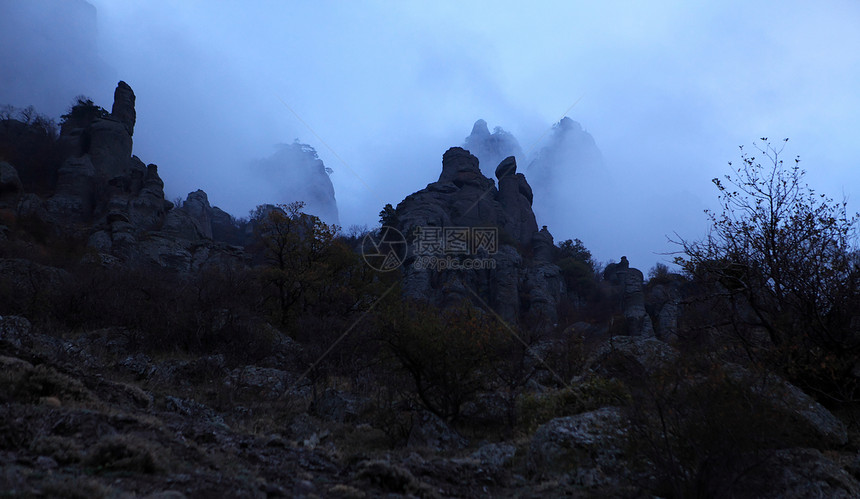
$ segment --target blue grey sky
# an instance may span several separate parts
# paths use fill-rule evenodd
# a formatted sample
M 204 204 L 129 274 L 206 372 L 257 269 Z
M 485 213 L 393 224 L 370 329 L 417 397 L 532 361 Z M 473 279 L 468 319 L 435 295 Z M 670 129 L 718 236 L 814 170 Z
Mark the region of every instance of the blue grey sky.
M 274 144 L 297 139 L 313 146 L 331 169 L 342 225 L 374 225 L 383 203 L 394 203 L 438 178 L 443 151 L 462 143 L 479 117 L 514 134 L 527 154 L 540 148 L 549 128 L 566 113 L 594 137 L 608 170 L 597 177 L 571 171 L 564 179 L 574 202 L 537 215 L 539 225 L 547 224 L 557 240 L 580 237 L 602 263 L 625 256 L 645 272 L 673 248 L 666 236 L 700 237 L 708 228 L 702 210 L 716 203 L 711 178 L 728 173 L 727 161 L 738 160 L 738 146 L 765 136 L 778 140 L 790 136 L 785 158 L 800 155 L 811 185 L 834 197 L 849 196 L 849 209 L 860 210 L 860 140 L 860 3 L 848 1 L 800 2 L 416 2 L 148 1 L 90 0 L 97 9 L 97 51 L 107 70 L 87 88 L 57 88 L 71 99 L 81 93 L 108 107 L 117 79 L 128 81 L 137 95 L 136 155 L 158 165 L 171 198 L 203 187 L 213 203 L 241 217 L 258 203 L 287 200 L 265 199 L 265 189 L 247 170 L 248 160 L 272 155 Z

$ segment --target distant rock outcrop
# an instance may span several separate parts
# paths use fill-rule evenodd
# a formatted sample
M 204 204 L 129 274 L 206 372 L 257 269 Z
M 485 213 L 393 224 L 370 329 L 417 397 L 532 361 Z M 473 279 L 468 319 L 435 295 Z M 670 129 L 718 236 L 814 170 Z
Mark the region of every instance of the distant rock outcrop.
M 474 124 L 470 135 L 465 139 L 464 147 L 477 157 L 484 168 L 483 173 L 489 177 L 491 171 L 487 169 L 499 164 L 503 159 L 512 156 L 524 160 L 523 152 L 516 138 L 510 133 L 497 126 L 491 134 L 485 120 L 479 119 Z M 495 176 L 499 176 L 497 171 Z
M 406 197 L 396 208 L 397 227 L 413 244 L 404 265 L 404 288 L 407 295 L 427 299 L 442 306 L 458 304 L 464 300 L 488 303 L 506 320 L 514 323 L 523 320 L 552 325 L 556 320 L 556 306 L 565 291 L 559 268 L 545 259 L 547 241 L 551 245 L 552 237 L 547 230 L 539 231 L 531 207 L 532 197 L 531 190 L 524 176 L 515 172 L 516 163 L 513 157 L 505 159 L 500 167 L 499 189 L 480 172 L 478 159 L 468 151 L 454 146 L 443 154 L 442 169 L 439 179 L 421 190 Z M 457 246 L 457 241 L 443 241 L 447 237 L 465 237 L 463 230 L 488 230 L 494 239 L 494 245 L 468 248 Z M 455 269 L 464 260 L 487 262 L 481 267 Z M 539 255 L 532 256 L 536 241 Z M 436 242 L 441 244 L 433 247 L 427 245 Z
M 180 271 L 192 270 L 207 262 L 243 262 L 241 249 L 213 241 L 213 210 L 204 191 L 191 192 L 182 207 L 174 208 L 173 204 L 165 199 L 164 186 L 155 164 L 148 165 L 132 154 L 132 136 L 136 119 L 134 91 L 122 80 L 115 90 L 115 100 L 110 113 L 88 101 L 80 100 L 64 118 L 56 150 L 60 154 L 55 183 L 49 184 L 39 193 L 25 192 L 28 184 L 17 180 L 14 164 L 0 163 L 0 203 L 11 209 L 14 203 L 15 216 L 36 219 L 55 232 L 87 240 L 90 246 L 105 256 L 101 261 L 115 261 L 139 264 L 154 264 Z M 21 134 L 20 127 L 36 126 L 17 122 L 0 127 L 0 132 Z M 37 172 L 27 172 L 30 179 L 38 178 Z
M 331 171 L 324 164 L 312 146 L 297 141 L 291 144 L 280 144 L 273 155 L 254 164 L 254 168 L 264 177 L 271 188 L 271 194 L 275 202 L 282 204 L 300 201 L 305 203 L 303 212 L 317 216 L 323 221 L 330 224 L 340 223 L 334 189 L 329 175 Z
M 565 116 L 554 128 L 546 146 L 541 149 L 528 168 L 529 175 L 535 185 L 539 185 L 549 191 L 553 182 L 560 178 L 569 178 L 570 170 L 593 170 L 602 168 L 602 155 L 591 135 L 583 129 L 579 123 Z
M 536 195 L 534 212 L 557 230 L 587 240 L 593 240 L 606 231 L 600 221 L 608 210 L 601 208 L 602 217 L 594 214 L 594 209 L 613 202 L 617 195 L 610 172 L 603 163 L 602 155 L 593 138 L 578 122 L 566 117 L 555 125 L 551 133 L 541 141 L 544 145 L 530 161 L 526 172 Z

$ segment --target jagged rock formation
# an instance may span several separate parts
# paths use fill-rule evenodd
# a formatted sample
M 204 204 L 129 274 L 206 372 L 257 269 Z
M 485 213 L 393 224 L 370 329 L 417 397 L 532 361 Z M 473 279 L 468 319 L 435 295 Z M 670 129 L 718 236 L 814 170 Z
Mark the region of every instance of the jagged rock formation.
M 148 165 L 132 154 L 132 139 L 136 118 L 134 93 L 129 85 L 121 81 L 116 88 L 114 102 L 110 113 L 90 102 L 79 102 L 64 119 L 58 141 L 59 166 L 56 170 L 56 182 L 38 193 L 26 192 L 28 183 L 21 184 L 14 165 L 2 163 L 0 170 L 0 208 L 13 209 L 16 216 L 34 218 L 58 232 L 87 240 L 90 247 L 105 255 L 104 261 L 118 259 L 125 262 L 152 263 L 181 271 L 191 270 L 208 261 L 242 261 L 240 249 L 213 241 L 212 221 L 217 216 L 203 191 L 190 193 L 185 204 L 177 209 L 165 199 L 163 183 L 154 164 Z M 20 128 L 33 126 L 18 122 L 5 124 L 0 130 L 9 134 Z
M 625 320 L 624 328 L 625 334 L 633 336 L 655 336 L 651 318 L 646 311 L 644 291 L 644 276 L 640 270 L 630 267 L 626 256 L 622 256 L 619 263 L 611 263 L 605 268 L 603 276 L 605 280 L 611 284 L 613 293 L 617 298 L 620 304 L 621 312 Z
M 483 170 L 486 175 L 490 175 L 490 171 L 486 169 L 498 164 L 506 157 L 513 156 L 524 160 L 524 154 L 516 138 L 510 133 L 499 127 L 495 127 L 493 133 L 490 133 L 485 120 L 479 119 L 474 124 L 470 135 L 465 139 L 463 147 L 468 150 L 479 159 L 480 163 L 485 169 Z
M 297 201 L 305 202 L 303 212 L 317 216 L 323 221 L 330 224 L 339 224 L 338 210 L 333 186 L 329 176 L 331 170 L 325 166 L 312 146 L 297 141 L 291 144 L 280 144 L 274 154 L 268 158 L 256 162 L 254 167 L 274 189 L 271 193 L 275 201 L 280 204 L 286 204 Z
M 407 295 L 425 298 L 440 305 L 455 305 L 464 300 L 486 302 L 508 321 L 528 320 L 551 325 L 556 321 L 556 305 L 565 291 L 558 267 L 548 261 L 546 246 L 552 244 L 552 237 L 546 229 L 539 231 L 531 206 L 532 192 L 524 176 L 516 172 L 516 160 L 509 156 L 498 167 L 499 188 L 480 172 L 478 159 L 468 151 L 455 146 L 444 153 L 439 180 L 403 200 L 396 208 L 396 218 L 399 222 L 398 229 L 414 242 L 404 265 L 404 289 Z M 480 248 L 470 254 L 439 249 L 427 253 L 415 247 L 430 236 L 444 237 L 444 228 L 485 228 L 498 233 L 498 252 Z M 491 268 L 463 270 L 438 270 L 434 268 L 416 268 L 415 264 L 427 264 L 427 257 L 446 262 L 466 258 L 481 258 L 493 262 Z
M 565 116 L 554 128 L 547 145 L 543 147 L 529 166 L 528 171 L 533 184 L 546 188 L 548 192 L 552 191 L 553 183 L 560 179 L 570 179 L 569 171 L 582 170 L 593 170 L 602 168 L 602 155 L 591 135 L 583 129 L 579 123 Z

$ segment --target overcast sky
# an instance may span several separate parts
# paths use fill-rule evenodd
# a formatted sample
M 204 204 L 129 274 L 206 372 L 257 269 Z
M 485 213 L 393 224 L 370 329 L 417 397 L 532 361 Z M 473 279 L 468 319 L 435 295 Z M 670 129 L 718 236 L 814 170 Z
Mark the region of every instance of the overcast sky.
M 462 142 L 478 117 L 515 134 L 527 155 L 540 149 L 550 127 L 566 113 L 593 136 L 602 153 L 607 171 L 596 177 L 573 175 L 568 186 L 574 209 L 559 207 L 556 213 L 539 213 L 539 225 L 548 224 L 556 240 L 580 237 L 603 263 L 627 255 L 633 265 L 646 271 L 674 248 L 665 239 L 674 232 L 695 239 L 708 229 L 702 210 L 714 204 L 715 191 L 709 179 L 728 172 L 727 162 L 739 159 L 737 146 L 765 136 L 775 139 L 790 137 L 786 158 L 800 154 L 812 185 L 834 197 L 849 196 L 851 209 L 860 209 L 860 51 L 860 2 L 535 2 L 261 2 L 89 0 L 97 9 L 97 54 L 103 64 L 96 78 L 66 80 L 89 88 L 70 88 L 61 81 L 51 91 L 69 101 L 83 93 L 109 109 L 116 80 L 128 81 L 138 97 L 134 152 L 147 163 L 157 163 L 171 198 L 202 187 L 212 203 L 242 217 L 256 204 L 281 200 L 264 199 L 247 169 L 248 161 L 272 155 L 275 143 L 299 140 L 315 147 L 332 174 L 342 225 L 375 225 L 383 203 L 394 203 L 438 178 L 443 151 Z M 60 54 L 47 48 L 35 57 L 50 61 Z M 28 0 L 0 0 L 6 6 Z M 64 109 L 43 109 L 56 117 Z

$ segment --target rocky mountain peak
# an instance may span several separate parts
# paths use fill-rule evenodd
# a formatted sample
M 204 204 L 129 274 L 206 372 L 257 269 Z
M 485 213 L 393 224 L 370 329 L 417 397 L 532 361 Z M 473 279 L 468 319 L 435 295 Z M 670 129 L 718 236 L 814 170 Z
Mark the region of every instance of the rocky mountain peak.
M 470 137 L 486 137 L 490 136 L 490 134 L 487 123 L 484 119 L 478 119 L 474 124 L 471 132 Z
M 464 141 L 464 147 L 479 159 L 485 175 L 489 176 L 493 174 L 492 168 L 505 158 L 513 156 L 523 159 L 524 155 L 517 139 L 510 133 L 499 127 L 495 127 L 493 133 L 490 133 L 486 120 L 480 119 L 474 123 L 471 133 Z

